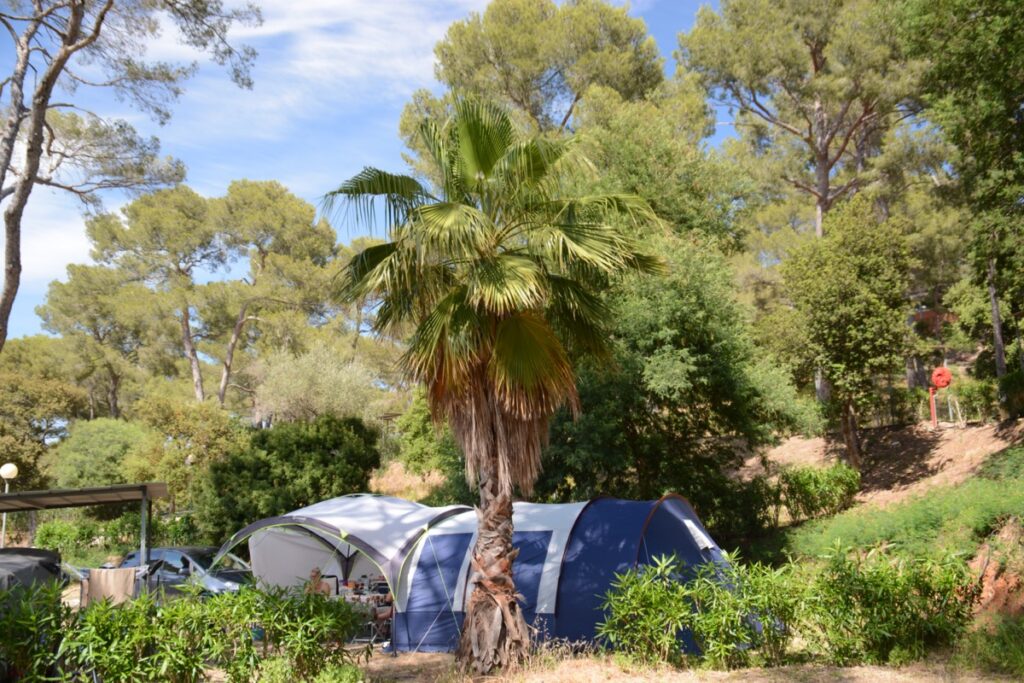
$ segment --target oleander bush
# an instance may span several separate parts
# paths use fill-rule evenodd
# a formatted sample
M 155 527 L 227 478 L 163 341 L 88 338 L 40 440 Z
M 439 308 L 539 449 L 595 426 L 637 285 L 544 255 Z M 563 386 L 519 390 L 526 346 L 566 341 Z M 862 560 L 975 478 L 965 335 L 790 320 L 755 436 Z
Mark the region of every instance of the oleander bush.
M 105 682 L 166 681 L 170 683 L 191 683 L 208 680 L 210 670 L 218 669 L 233 683 L 254 681 L 264 665 L 263 656 L 273 653 L 287 666 L 289 681 L 318 681 L 325 671 L 334 671 L 341 680 L 360 680 L 340 678 L 341 672 L 353 667 L 359 654 L 344 647 L 357 630 L 360 620 L 348 604 L 318 595 L 295 595 L 280 591 L 263 592 L 250 589 L 203 598 L 196 592 L 164 601 L 157 595 L 145 595 L 120 605 L 100 601 L 75 613 L 61 604 L 59 585 L 50 584 L 0 591 L 0 670 L 3 680 L 26 681 L 56 680 Z M 263 632 L 262 648 L 253 641 L 257 629 Z
M 963 561 L 955 556 L 941 560 L 910 560 L 878 551 L 862 554 L 837 547 L 821 565 L 788 563 L 776 569 L 758 563 L 745 565 L 733 559 L 725 566 L 709 563 L 689 569 L 671 557 L 656 558 L 653 564 L 619 574 L 604 601 L 605 620 L 597 628 L 603 644 L 638 662 L 680 665 L 692 661 L 714 668 L 735 668 L 755 665 L 776 666 L 808 658 L 841 665 L 864 663 L 902 663 L 922 658 L 931 649 L 951 646 L 966 632 L 978 590 Z M 798 652 L 792 646 L 797 635 L 804 648 Z

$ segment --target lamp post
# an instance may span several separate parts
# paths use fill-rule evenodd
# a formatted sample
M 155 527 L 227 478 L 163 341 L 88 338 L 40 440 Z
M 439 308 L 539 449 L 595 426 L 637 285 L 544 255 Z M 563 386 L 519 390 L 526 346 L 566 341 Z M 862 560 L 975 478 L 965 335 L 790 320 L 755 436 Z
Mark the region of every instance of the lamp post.
M 17 477 L 18 473 L 18 467 L 13 463 L 7 463 L 0 467 L 0 476 L 4 481 L 4 493 L 9 493 L 9 485 L 11 480 Z M 5 547 L 6 532 L 7 512 L 2 513 L 2 525 L 0 525 L 0 549 Z

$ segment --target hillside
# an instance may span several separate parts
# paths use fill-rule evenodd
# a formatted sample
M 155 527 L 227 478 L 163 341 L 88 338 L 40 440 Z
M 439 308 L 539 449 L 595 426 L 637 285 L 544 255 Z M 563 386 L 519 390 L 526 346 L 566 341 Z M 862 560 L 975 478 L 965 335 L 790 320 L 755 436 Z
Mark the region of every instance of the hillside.
M 1024 421 L 961 427 L 942 422 L 936 432 L 926 424 L 864 430 L 866 458 L 858 502 L 885 505 L 905 500 L 935 487 L 953 485 L 963 482 L 975 475 L 990 456 L 1024 440 Z M 841 456 L 842 444 L 824 437 L 808 438 L 790 437 L 762 455 L 749 458 L 739 475 L 747 479 L 758 474 L 773 474 L 781 466 L 826 465 L 836 461 Z

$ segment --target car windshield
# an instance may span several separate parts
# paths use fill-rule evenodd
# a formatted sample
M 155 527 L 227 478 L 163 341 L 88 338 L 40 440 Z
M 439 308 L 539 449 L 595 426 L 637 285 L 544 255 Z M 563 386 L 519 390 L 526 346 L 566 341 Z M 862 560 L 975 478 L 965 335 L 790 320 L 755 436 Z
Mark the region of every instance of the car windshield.
M 216 570 L 241 570 L 248 571 L 250 568 L 246 562 L 232 553 L 227 553 L 218 563 Z M 189 556 L 204 570 L 208 571 L 216 555 L 216 550 L 205 551 L 201 550 L 189 552 Z

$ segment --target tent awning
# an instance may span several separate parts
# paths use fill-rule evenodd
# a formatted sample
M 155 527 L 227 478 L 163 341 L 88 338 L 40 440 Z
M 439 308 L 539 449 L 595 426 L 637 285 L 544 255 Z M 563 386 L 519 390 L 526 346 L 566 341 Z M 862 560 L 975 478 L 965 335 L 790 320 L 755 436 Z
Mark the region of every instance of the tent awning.
M 158 482 L 118 485 L 114 486 L 76 489 L 18 492 L 0 494 L 0 512 L 13 512 L 76 507 L 93 505 L 137 502 L 167 497 L 168 491 L 166 483 Z

